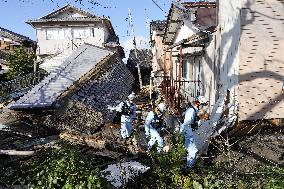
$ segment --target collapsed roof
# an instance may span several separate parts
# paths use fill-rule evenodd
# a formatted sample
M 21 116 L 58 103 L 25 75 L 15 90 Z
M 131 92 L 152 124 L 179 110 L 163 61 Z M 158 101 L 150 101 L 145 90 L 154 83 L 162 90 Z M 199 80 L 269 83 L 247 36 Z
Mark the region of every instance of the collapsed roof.
M 155 20 L 157 21 L 153 21 L 150 23 L 150 27 L 151 33 L 153 30 L 158 31 L 164 31 L 166 27 L 167 21 L 165 20 Z
M 209 30 L 212 31 L 212 27 L 215 27 L 217 24 L 217 14 L 216 3 L 214 2 L 186 2 L 184 3 L 179 4 L 177 3 L 173 3 L 170 9 L 167 20 L 166 28 L 164 34 L 163 42 L 167 45 L 172 45 L 176 35 L 179 30 L 180 30 L 184 23 L 184 20 L 188 20 L 193 23 L 194 28 L 198 31 L 205 31 Z
M 44 108 L 52 108 L 57 100 L 62 94 L 80 81 L 80 79 L 89 74 L 94 70 L 96 66 L 113 55 L 115 52 L 88 44 L 84 44 L 78 48 L 75 52 L 56 69 L 51 72 L 46 78 L 37 85 L 30 91 L 16 102 L 9 107 L 15 110 L 19 109 Z

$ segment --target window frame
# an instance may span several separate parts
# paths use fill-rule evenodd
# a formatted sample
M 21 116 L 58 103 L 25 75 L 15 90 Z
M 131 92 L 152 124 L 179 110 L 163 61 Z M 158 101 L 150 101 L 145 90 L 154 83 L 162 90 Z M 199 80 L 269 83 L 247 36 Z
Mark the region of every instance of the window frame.
M 80 27 L 76 28 L 72 28 L 72 38 L 75 39 L 86 39 L 92 37 L 94 37 L 94 29 L 89 27 L 79 28 Z M 75 36 L 75 32 L 76 30 L 78 31 L 82 30 L 80 31 L 84 31 L 84 37 L 81 37 L 81 35 L 77 36 L 79 37 Z M 89 35 L 87 37 L 86 32 L 88 30 Z

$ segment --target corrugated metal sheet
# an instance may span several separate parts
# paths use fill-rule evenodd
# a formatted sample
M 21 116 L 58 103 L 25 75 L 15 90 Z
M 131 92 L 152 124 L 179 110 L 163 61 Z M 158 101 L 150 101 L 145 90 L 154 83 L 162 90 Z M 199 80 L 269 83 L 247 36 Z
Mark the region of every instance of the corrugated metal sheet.
M 24 96 L 15 103 L 10 106 L 10 109 L 18 109 L 41 108 L 47 108 L 51 107 L 58 97 L 82 77 L 89 72 L 100 62 L 105 58 L 110 55 L 115 54 L 108 50 L 93 46 L 88 44 L 85 44 L 80 47 L 60 66 L 55 70 L 51 72 L 49 76 L 48 76 Z
M 284 104 L 283 99 L 284 95 L 281 92 L 283 81 L 282 81 L 284 73 L 284 58 L 283 54 L 284 50 L 284 0 L 259 0 L 255 1 L 247 0 L 243 2 L 241 13 L 241 34 L 239 78 L 239 84 L 238 88 L 239 94 L 239 112 L 238 116 L 240 121 L 243 120 L 269 119 L 276 118 L 284 118 Z

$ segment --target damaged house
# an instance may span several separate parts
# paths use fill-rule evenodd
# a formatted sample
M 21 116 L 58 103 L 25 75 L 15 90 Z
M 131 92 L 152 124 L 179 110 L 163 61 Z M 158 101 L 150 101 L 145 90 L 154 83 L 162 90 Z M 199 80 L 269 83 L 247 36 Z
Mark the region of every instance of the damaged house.
M 165 30 L 167 22 L 164 19 L 163 21 L 160 20 L 156 21 L 152 21 L 150 24 L 150 41 L 152 49 L 152 55 L 153 53 L 152 60 L 152 77 L 154 78 L 153 81 L 155 85 L 160 85 L 163 79 L 162 77 L 164 73 L 164 70 L 168 70 L 167 69 L 163 67 L 167 65 L 165 64 L 164 63 L 165 59 L 164 56 L 165 54 L 164 49 L 166 46 L 163 42 L 163 37 Z
M 197 96 L 202 95 L 214 102 L 214 88 L 213 78 L 216 73 L 211 69 L 214 64 L 215 37 L 216 19 L 216 3 L 208 3 L 204 4 L 200 3 L 185 3 L 181 5 L 173 4 L 169 12 L 166 29 L 164 34 L 163 43 L 166 45 L 164 49 L 165 53 L 165 73 L 169 82 L 165 82 L 171 86 L 166 86 L 165 94 L 175 102 L 175 106 L 180 107 L 182 101 L 192 101 Z
M 40 109 L 41 115 L 32 120 L 37 120 L 41 123 L 81 133 L 91 133 L 104 123 L 112 120 L 116 114 L 107 110 L 108 105 L 114 106 L 119 101 L 124 99 L 131 91 L 134 78 L 126 66 L 122 61 L 124 54 L 123 49 L 120 47 L 113 28 L 110 22 L 107 18 L 98 17 L 69 5 L 68 5 L 40 19 L 27 22 L 34 26 L 37 30 L 38 44 L 37 56 L 44 58 L 44 66 L 40 67 L 47 70 L 50 73 L 42 81 L 26 94 L 17 101 L 10 105 L 10 109 L 32 115 L 38 115 Z M 55 55 L 48 59 L 46 55 Z M 72 50 L 72 44 L 77 47 Z M 78 24 L 85 27 L 78 27 Z M 61 48 L 56 49 L 57 46 Z
M 210 119 L 203 124 L 205 129 L 200 132 L 205 136 L 198 136 L 203 144 L 213 133 L 217 134 L 229 127 L 236 124 L 239 126 L 246 125 L 249 121 L 283 119 L 283 94 L 281 93 L 283 84 L 283 64 L 284 60 L 282 55 L 284 42 L 283 21 L 284 17 L 283 2 L 278 0 L 264 1 L 242 0 L 231 1 L 221 0 L 214 2 L 195 2 L 173 3 L 169 12 L 166 26 L 163 37 L 163 44 L 159 46 L 159 51 L 163 48 L 164 54 L 156 51 L 158 39 L 154 39 L 153 50 L 156 61 L 160 59 L 164 66 L 159 68 L 163 73 L 164 86 L 163 91 L 172 107 L 180 108 L 183 103 L 192 100 L 196 97 L 202 95 L 209 101 L 209 107 Z M 255 128 L 249 128 L 250 131 Z

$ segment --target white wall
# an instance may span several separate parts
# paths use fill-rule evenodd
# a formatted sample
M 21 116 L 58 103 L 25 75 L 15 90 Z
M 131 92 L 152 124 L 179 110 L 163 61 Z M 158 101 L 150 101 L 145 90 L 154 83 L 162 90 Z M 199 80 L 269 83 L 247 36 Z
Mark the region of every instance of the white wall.
M 56 39 L 47 39 L 47 35 L 46 34 L 47 30 L 57 27 L 39 27 L 36 29 L 38 44 L 37 55 L 52 54 L 56 54 L 62 52 L 66 50 L 71 50 L 76 48 L 76 46 L 79 46 L 85 42 L 91 44 L 102 47 L 104 42 L 105 42 L 109 35 L 109 33 L 107 29 L 101 24 L 96 24 L 96 26 L 78 26 L 74 27 L 63 26 L 59 28 L 63 28 L 64 32 L 64 37 L 60 37 Z M 91 36 L 87 37 L 88 38 L 74 38 L 74 29 L 79 29 L 77 28 L 84 29 L 89 29 L 91 33 Z M 94 35 L 93 37 L 92 35 L 92 31 L 93 29 Z
M 174 41 L 174 43 L 180 42 L 180 41 L 189 37 L 198 32 L 198 30 L 190 21 L 186 20 L 184 20 L 184 23 L 178 32 Z
M 230 103 L 235 103 L 233 107 L 230 110 L 230 114 L 233 114 L 237 109 L 237 87 L 238 83 L 239 61 L 239 52 L 240 30 L 240 18 L 241 0 L 219 0 L 220 4 L 219 11 L 219 18 L 221 33 L 220 59 L 220 88 L 227 85 L 227 87 L 230 92 Z M 226 93 L 228 91 L 219 91 L 222 93 Z

